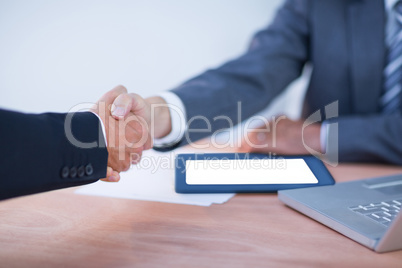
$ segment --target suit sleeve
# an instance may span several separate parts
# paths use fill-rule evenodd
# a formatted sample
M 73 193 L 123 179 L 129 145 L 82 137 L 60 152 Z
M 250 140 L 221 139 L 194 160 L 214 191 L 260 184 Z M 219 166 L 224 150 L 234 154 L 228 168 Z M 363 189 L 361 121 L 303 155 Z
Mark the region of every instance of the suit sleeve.
M 90 183 L 106 176 L 108 153 L 104 142 L 99 120 L 95 115 L 89 112 L 70 114 L 47 113 L 36 115 L 0 110 L 0 193 L 0 200 L 13 197 Z M 71 124 L 65 128 L 66 117 Z
M 402 114 L 388 115 L 374 114 L 376 115 L 358 116 L 345 116 L 329 120 L 328 137 L 328 145 L 334 144 L 334 140 L 338 139 L 339 148 L 334 148 L 329 146 L 327 154 L 334 159 L 338 158 L 341 162 L 369 162 L 386 163 L 402 165 Z M 334 124 L 338 123 L 338 132 L 333 128 Z
M 230 127 L 229 119 L 235 125 L 263 109 L 291 82 L 300 76 L 302 70 L 309 57 L 308 43 L 309 35 L 308 1 L 293 0 L 286 2 L 279 10 L 273 22 L 268 28 L 257 33 L 252 40 L 248 52 L 236 59 L 231 61 L 216 69 L 210 70 L 188 81 L 172 91 L 180 97 L 186 109 L 188 129 L 179 145 L 189 143 L 210 135 L 220 129 Z M 202 132 L 194 132 L 193 129 L 202 129 Z

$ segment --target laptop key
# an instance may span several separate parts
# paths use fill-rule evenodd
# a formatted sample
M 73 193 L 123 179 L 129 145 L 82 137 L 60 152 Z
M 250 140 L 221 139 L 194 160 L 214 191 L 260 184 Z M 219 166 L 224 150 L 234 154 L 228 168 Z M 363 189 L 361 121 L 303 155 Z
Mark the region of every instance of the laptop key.
M 365 216 L 377 222 L 381 223 L 385 220 L 381 219 L 383 218 L 375 214 L 369 214 L 365 215 Z
M 389 212 L 384 212 L 382 213 L 389 217 L 393 217 L 392 216 Z
M 390 207 L 391 205 L 389 203 L 385 202 L 380 202 L 385 206 Z
M 377 219 L 380 219 L 382 217 L 374 213 L 367 216 L 371 216 L 370 215 Z
M 374 209 L 354 209 L 353 211 L 357 213 L 365 215 L 366 214 L 379 213 L 383 211 L 383 210 L 376 208 Z
M 386 213 L 388 213 L 392 216 L 394 217 L 400 212 L 395 210 L 391 210 Z
M 396 217 L 400 210 L 402 203 L 402 198 L 397 200 L 385 201 L 378 203 L 372 203 L 363 205 L 359 205 L 351 207 L 349 209 L 368 218 L 386 226 L 389 226 Z
M 382 217 L 382 219 L 386 220 L 384 221 L 389 221 L 390 223 L 391 219 L 387 217 Z

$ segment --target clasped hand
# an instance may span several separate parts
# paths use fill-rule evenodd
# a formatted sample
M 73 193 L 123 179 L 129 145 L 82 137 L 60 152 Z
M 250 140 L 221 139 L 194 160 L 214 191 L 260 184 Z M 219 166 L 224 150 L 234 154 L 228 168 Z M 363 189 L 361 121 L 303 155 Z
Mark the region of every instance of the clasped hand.
M 118 86 L 113 89 L 102 96 L 98 102 L 90 110 L 97 114 L 103 122 L 106 138 L 108 154 L 108 159 L 107 176 L 102 181 L 118 182 L 120 178 L 119 172 L 128 170 L 132 164 L 138 163 L 141 159 L 142 151 L 152 148 L 152 140 L 150 128 L 150 122 L 151 118 L 149 106 L 143 98 L 136 94 L 132 93 L 128 93 L 126 88 L 122 86 Z

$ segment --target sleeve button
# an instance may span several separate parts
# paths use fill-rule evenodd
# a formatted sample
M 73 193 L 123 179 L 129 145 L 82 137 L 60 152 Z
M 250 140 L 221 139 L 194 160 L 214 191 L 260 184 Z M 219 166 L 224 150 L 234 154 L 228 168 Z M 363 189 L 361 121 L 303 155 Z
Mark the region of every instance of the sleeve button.
M 69 168 L 65 166 L 65 167 L 62 168 L 61 173 L 61 177 L 64 179 L 69 177 L 70 171 L 69 173 Z
M 85 172 L 87 176 L 91 176 L 93 173 L 93 168 L 91 164 L 87 164 L 89 165 L 86 165 L 85 170 Z
M 77 168 L 76 167 L 72 167 L 71 169 L 70 167 L 70 178 L 75 178 L 77 175 Z
M 84 166 L 80 166 L 77 171 L 78 177 L 80 178 L 84 176 L 85 174 L 85 170 Z

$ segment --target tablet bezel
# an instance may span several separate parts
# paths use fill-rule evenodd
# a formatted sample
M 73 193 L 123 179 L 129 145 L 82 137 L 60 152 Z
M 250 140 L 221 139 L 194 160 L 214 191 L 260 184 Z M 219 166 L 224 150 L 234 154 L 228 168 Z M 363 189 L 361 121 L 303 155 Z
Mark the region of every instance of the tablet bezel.
M 277 192 L 278 190 L 300 188 L 328 185 L 334 184 L 335 182 L 332 176 L 321 160 L 311 155 L 293 156 L 274 156 L 265 154 L 243 153 L 209 153 L 205 154 L 180 154 L 176 156 L 175 165 L 175 191 L 178 193 L 268 193 Z M 312 184 L 249 184 L 235 185 L 231 184 L 219 185 L 190 185 L 186 183 L 186 160 L 202 160 L 225 159 L 281 159 L 279 158 L 290 159 L 304 159 L 304 160 L 318 180 L 318 183 Z

